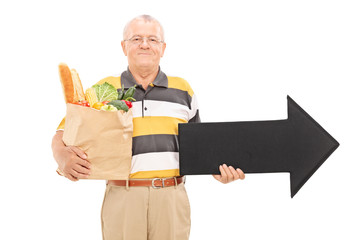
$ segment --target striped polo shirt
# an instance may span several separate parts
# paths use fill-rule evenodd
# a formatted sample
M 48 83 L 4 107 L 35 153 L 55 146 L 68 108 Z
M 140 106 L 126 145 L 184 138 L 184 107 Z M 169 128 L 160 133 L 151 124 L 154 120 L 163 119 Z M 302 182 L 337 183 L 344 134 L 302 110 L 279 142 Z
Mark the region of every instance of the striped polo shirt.
M 137 84 L 129 69 L 121 74 L 121 76 L 113 76 L 105 78 L 97 83 L 100 84 L 107 82 L 111 84 L 119 90 L 123 84 L 125 89 L 136 85 L 136 90 L 134 96 L 136 100 L 133 104 L 133 130 L 132 161 L 130 178 L 159 178 L 179 176 L 179 156 L 178 133 L 178 123 L 200 122 L 198 107 L 195 94 L 186 80 L 178 77 L 172 77 L 168 76 L 159 69 L 158 74 L 153 82 L 144 90 L 141 84 Z M 63 121 L 57 129 L 63 129 L 64 125 Z

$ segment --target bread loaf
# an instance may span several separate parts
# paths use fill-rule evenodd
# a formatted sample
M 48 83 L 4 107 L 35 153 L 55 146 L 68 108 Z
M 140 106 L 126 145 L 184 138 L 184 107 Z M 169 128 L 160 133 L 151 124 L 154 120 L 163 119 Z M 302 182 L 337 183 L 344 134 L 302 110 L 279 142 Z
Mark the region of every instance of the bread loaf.
M 70 70 L 68 66 L 64 63 L 60 63 L 59 66 L 59 71 L 60 79 L 64 95 L 65 101 L 67 103 L 72 103 L 80 101 L 85 100 L 85 97 L 81 81 L 80 80 L 79 76 L 75 69 Z

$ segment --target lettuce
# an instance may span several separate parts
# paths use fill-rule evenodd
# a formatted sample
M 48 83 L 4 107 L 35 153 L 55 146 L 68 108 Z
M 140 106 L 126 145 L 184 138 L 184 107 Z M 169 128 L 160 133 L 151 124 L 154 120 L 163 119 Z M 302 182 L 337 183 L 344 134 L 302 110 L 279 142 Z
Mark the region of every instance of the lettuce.
M 93 85 L 92 88 L 94 88 L 99 102 L 108 101 L 112 101 L 117 99 L 118 95 L 117 89 L 112 85 L 106 82 L 105 83 L 100 85 L 98 84 Z

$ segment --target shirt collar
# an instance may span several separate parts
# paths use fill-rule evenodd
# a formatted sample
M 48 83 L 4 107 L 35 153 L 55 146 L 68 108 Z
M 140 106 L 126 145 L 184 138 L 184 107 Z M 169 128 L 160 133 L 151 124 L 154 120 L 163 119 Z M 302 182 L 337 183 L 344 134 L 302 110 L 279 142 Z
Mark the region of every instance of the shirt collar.
M 125 86 L 123 87 L 126 89 L 131 87 L 135 85 L 139 86 L 138 82 L 137 84 L 136 82 L 128 67 L 126 71 L 124 71 L 121 75 L 121 84 Z M 155 79 L 152 83 L 153 85 L 167 88 L 168 86 L 168 79 L 165 73 L 162 72 L 160 67 L 159 65 L 159 70 L 157 75 Z

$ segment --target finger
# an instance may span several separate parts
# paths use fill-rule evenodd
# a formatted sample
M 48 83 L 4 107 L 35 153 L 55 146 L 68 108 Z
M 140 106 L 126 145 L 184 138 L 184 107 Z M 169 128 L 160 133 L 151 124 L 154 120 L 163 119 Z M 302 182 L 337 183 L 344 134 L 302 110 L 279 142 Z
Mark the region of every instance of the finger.
M 223 166 L 226 173 L 227 174 L 228 182 L 230 182 L 234 180 L 234 177 L 231 172 L 229 168 L 225 163 Z
M 224 163 L 224 165 L 220 165 L 219 169 L 221 173 L 221 182 L 223 183 L 227 183 L 228 181 L 228 177 L 225 170 L 223 166 L 225 165 Z
M 74 146 L 69 146 L 69 147 L 73 152 L 77 154 L 77 156 L 78 156 L 83 159 L 87 159 L 87 157 L 86 153 L 79 148 Z
M 72 169 L 70 174 L 74 176 L 75 178 L 80 179 L 84 179 L 88 178 L 88 175 L 83 174 L 76 171 L 77 170 Z
M 83 158 L 78 158 L 77 164 L 81 165 L 81 166 L 90 170 L 91 168 L 91 163 L 87 160 L 81 159 Z
M 231 172 L 234 177 L 234 180 L 238 180 L 240 177 L 238 172 L 231 166 L 229 168 Z
M 79 180 L 72 175 L 70 174 L 65 174 L 65 177 L 74 182 L 78 181 Z
M 73 168 L 76 172 L 81 173 L 85 175 L 90 175 L 90 171 L 89 169 L 82 166 L 78 164 L 75 164 Z
M 243 171 L 239 168 L 238 168 L 235 170 L 239 173 L 239 177 L 241 180 L 245 179 L 245 175 Z

